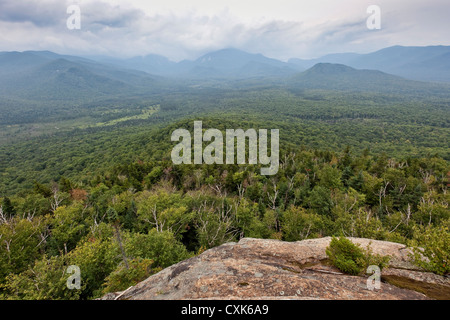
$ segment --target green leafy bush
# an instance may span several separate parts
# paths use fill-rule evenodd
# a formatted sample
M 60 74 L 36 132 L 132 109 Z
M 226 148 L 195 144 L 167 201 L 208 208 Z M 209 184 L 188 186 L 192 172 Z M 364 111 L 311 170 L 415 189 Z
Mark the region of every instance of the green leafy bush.
M 191 257 L 191 255 L 183 244 L 177 240 L 173 233 L 169 231 L 164 231 L 158 232 L 154 227 L 146 234 L 132 233 L 124 235 L 124 245 L 125 251 L 128 257 L 133 258 L 151 259 L 154 262 L 153 267 L 158 267 L 165 268 Z
M 35 264 L 24 271 L 18 274 L 13 273 L 9 274 L 4 285 L 0 285 L 0 290 L 3 290 L 5 295 L 2 297 L 0 293 L 0 300 L 6 299 L 11 300 L 79 300 L 81 291 L 85 289 L 85 285 L 82 285 L 82 290 L 71 290 L 67 288 L 67 280 L 70 275 L 66 273 L 67 267 L 64 256 L 58 256 L 48 257 L 44 255 L 40 260 L 36 260 Z
M 364 256 L 363 251 L 349 240 L 343 237 L 337 238 L 333 237 L 330 243 L 329 247 L 327 247 L 326 252 L 327 255 L 331 261 L 331 263 L 343 272 L 348 273 L 354 275 L 361 273 L 364 267 Z
M 425 270 L 433 272 L 437 274 L 442 275 L 450 273 L 450 236 L 449 227 L 445 224 L 440 226 L 429 226 L 425 228 L 416 228 L 415 233 L 416 245 L 413 246 L 413 250 L 412 257 L 415 264 L 425 269 Z M 450 220 L 446 223 L 450 225 Z
M 123 264 L 119 265 L 117 269 L 112 272 L 105 280 L 105 287 L 103 292 L 105 293 L 123 291 L 130 287 L 135 285 L 139 282 L 144 280 L 153 274 L 159 272 L 162 268 L 151 268 L 154 260 L 137 258 L 128 262 L 129 266 L 128 270 Z
M 369 247 L 365 250 L 356 245 L 348 239 L 344 237 L 337 238 L 333 237 L 329 245 L 326 249 L 326 253 L 333 265 L 343 272 L 353 275 L 357 275 L 362 273 L 371 265 L 376 265 L 383 269 L 388 263 L 390 258 L 387 256 L 374 255 Z

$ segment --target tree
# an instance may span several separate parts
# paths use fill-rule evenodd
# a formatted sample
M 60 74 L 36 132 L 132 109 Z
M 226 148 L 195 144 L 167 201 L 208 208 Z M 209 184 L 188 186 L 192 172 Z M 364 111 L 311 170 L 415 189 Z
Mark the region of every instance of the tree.
M 83 287 L 80 293 L 80 299 L 90 299 L 99 297 L 102 293 L 102 286 L 106 278 L 112 271 L 116 269 L 120 261 L 120 250 L 116 242 L 111 238 L 100 239 L 88 238 L 82 240 L 78 243 L 76 248 L 69 252 L 66 257 L 67 265 L 75 265 L 80 268 Z
M 415 263 L 426 270 L 442 275 L 450 273 L 450 232 L 449 228 L 450 224 L 450 220 L 447 220 L 443 225 L 437 226 L 417 227 L 415 230 L 415 236 L 416 240 L 414 242 L 412 258 Z
M 283 233 L 284 240 L 289 241 L 297 241 L 305 239 L 310 238 L 316 237 L 320 232 L 321 228 L 321 217 L 314 213 L 309 213 L 303 208 L 291 206 L 284 212 L 281 225 L 281 229 Z
M 235 204 L 236 212 L 236 224 L 240 231 L 240 237 L 263 238 L 267 230 L 264 225 L 260 218 L 260 214 L 259 209 L 257 203 L 253 203 L 244 198 L 242 200 Z
M 183 199 L 180 193 L 176 192 L 169 193 L 165 190 L 161 189 L 154 192 L 143 191 L 137 199 L 137 213 L 138 219 L 141 223 L 143 230 L 148 230 L 154 227 L 159 232 L 166 230 L 173 232 L 177 236 L 179 236 L 186 231 L 186 227 L 193 217 L 192 213 L 188 212 Z
M 0 285 L 9 273 L 19 273 L 27 269 L 40 255 L 48 235 L 44 217 L 39 217 L 24 219 L 17 216 L 0 224 L 0 234 L 1 238 L 0 247 Z
M 79 300 L 81 290 L 69 290 L 67 287 L 67 280 L 70 275 L 65 272 L 67 268 L 64 256 L 55 256 L 49 257 L 45 255 L 41 258 L 36 260 L 35 264 L 24 271 L 18 274 L 11 273 L 7 278 L 4 287 L 5 292 L 8 299 L 33 300 Z
M 342 173 L 342 177 L 341 175 L 342 182 L 345 187 L 348 187 L 350 184 L 350 180 L 353 176 L 353 172 L 349 166 L 347 166 L 343 169 Z
M 153 274 L 159 272 L 162 268 L 152 268 L 153 260 L 149 259 L 136 258 L 129 261 L 129 266 L 124 268 L 124 265 L 120 265 L 112 272 L 106 277 L 104 285 L 103 294 L 114 292 L 123 291 L 136 284 L 144 280 Z
M 120 230 L 120 226 L 119 217 L 115 209 L 110 207 L 108 209 L 106 213 L 107 221 L 111 223 L 114 229 L 114 233 L 118 244 L 119 246 L 122 257 L 122 261 L 126 269 L 128 269 L 129 268 L 127 255 L 126 255 L 123 244 Z
M 318 173 L 319 181 L 319 185 L 323 187 L 331 190 L 334 189 L 338 189 L 342 188 L 342 175 L 341 171 L 337 168 L 329 165 L 325 165 Z
M 312 191 L 307 200 L 308 205 L 315 210 L 320 214 L 327 215 L 331 213 L 331 210 L 334 204 L 331 198 L 331 194 L 330 190 L 322 186 L 315 186 Z
M 1 202 L 1 206 L 3 213 L 6 217 L 11 217 L 15 215 L 16 213 L 15 207 L 13 205 L 9 197 L 4 197 Z
M 49 221 L 51 225 L 51 236 L 49 241 L 49 245 L 58 251 L 66 254 L 76 247 L 77 243 L 86 235 L 88 227 L 86 220 L 85 222 L 86 208 L 80 203 L 76 202 L 68 206 L 62 206 L 57 208 L 52 216 L 50 216 Z
M 49 198 L 52 194 L 52 190 L 48 187 L 35 181 L 34 184 L 34 192 L 42 195 L 47 198 Z
M 435 191 L 430 191 L 426 193 L 421 198 L 416 212 L 413 214 L 412 219 L 421 225 L 425 226 L 428 225 L 438 225 L 450 219 L 450 209 L 449 211 L 450 193 L 443 194 L 439 194 Z
M 125 241 L 124 247 L 128 255 L 131 259 L 135 259 L 139 258 L 144 259 L 150 259 L 153 261 L 152 268 L 165 268 L 190 257 L 190 255 L 182 243 L 178 241 L 172 232 L 166 231 L 159 232 L 155 229 L 151 229 L 147 234 L 135 233 L 125 233 L 124 236 Z
M 232 207 L 223 202 L 222 205 L 218 207 L 211 206 L 209 207 L 205 202 L 197 211 L 194 218 L 194 221 L 196 228 L 200 245 L 207 248 L 211 248 L 233 240 L 238 233 L 235 220 L 235 214 Z

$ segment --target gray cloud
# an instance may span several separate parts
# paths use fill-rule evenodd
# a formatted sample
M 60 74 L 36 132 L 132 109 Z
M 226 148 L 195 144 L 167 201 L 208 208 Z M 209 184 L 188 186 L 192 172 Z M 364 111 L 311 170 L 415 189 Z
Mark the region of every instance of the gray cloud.
M 125 9 L 118 6 L 113 6 L 103 2 L 94 3 L 92 2 L 81 6 L 83 21 L 87 29 L 91 30 L 100 27 L 113 28 L 117 29 L 124 28 L 132 28 L 135 22 L 141 20 L 145 19 L 145 14 L 141 11 L 137 9 Z
M 5 0 L 0 1 L 0 20 L 3 21 L 15 23 L 23 23 L 28 22 L 38 27 L 46 27 L 59 24 L 64 23 L 65 17 L 59 13 L 65 11 L 67 7 L 63 1 L 49 0 L 38 1 L 26 0 L 21 1 Z
M 192 59 L 208 51 L 228 47 L 233 47 L 252 52 L 258 52 L 276 58 L 287 59 L 291 57 L 314 57 L 333 52 L 368 52 L 393 44 L 413 45 L 450 44 L 450 40 L 447 32 L 450 28 L 449 21 L 443 12 L 449 12 L 450 4 L 443 0 L 435 0 L 426 6 L 417 0 L 379 1 L 382 11 L 382 30 L 372 31 L 367 29 L 365 23 L 368 16 L 365 10 L 369 3 L 365 5 L 356 0 L 344 0 L 345 6 L 337 6 L 336 12 L 326 13 L 319 19 L 307 18 L 296 20 L 291 17 L 261 17 L 261 19 L 246 19 L 232 10 L 219 10 L 215 13 L 205 12 L 198 8 L 194 10 L 180 10 L 150 11 L 136 3 L 135 7 L 122 0 L 116 0 L 115 4 L 98 0 L 79 0 L 82 15 L 81 30 L 70 30 L 66 29 L 67 7 L 75 1 L 48 0 L 32 1 L 0 0 L 0 50 L 51 50 L 62 53 L 89 55 L 103 54 L 127 57 L 152 53 L 164 55 L 174 60 L 188 58 Z

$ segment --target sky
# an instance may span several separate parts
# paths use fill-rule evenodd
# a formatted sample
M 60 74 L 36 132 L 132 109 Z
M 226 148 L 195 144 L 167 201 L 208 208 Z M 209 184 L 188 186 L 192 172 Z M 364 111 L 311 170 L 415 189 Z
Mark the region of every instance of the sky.
M 450 45 L 450 20 L 448 16 L 450 9 L 450 1 L 446 0 L 273 0 L 84 0 L 0 0 L 0 51 L 48 50 L 63 54 L 90 56 L 98 55 L 125 58 L 155 54 L 163 55 L 174 61 L 196 58 L 208 52 L 225 48 L 234 48 L 253 53 L 261 53 L 269 57 L 284 60 L 291 58 L 316 58 L 327 54 L 347 52 L 366 53 L 394 45 L 415 46 L 438 45 Z M 372 15 L 366 11 L 371 4 L 380 7 L 381 29 L 372 30 L 367 27 L 366 21 Z M 70 5 L 77 5 L 80 10 L 80 29 L 67 28 L 67 20 L 74 21 L 67 9 Z

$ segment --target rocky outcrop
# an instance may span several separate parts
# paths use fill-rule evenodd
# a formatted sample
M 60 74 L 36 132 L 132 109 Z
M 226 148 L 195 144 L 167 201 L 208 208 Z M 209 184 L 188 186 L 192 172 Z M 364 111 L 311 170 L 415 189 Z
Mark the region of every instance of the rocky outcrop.
M 348 238 L 365 249 L 370 244 L 373 253 L 391 256 L 389 268 L 383 269 L 380 289 L 369 290 L 367 283 L 368 277 L 346 275 L 328 264 L 325 250 L 332 238 L 323 238 L 291 242 L 245 238 L 236 243 L 228 243 L 206 251 L 199 255 L 165 269 L 123 292 L 109 294 L 101 298 L 106 300 L 123 299 L 143 299 L 148 300 L 163 299 L 312 299 L 424 299 L 448 297 L 450 290 L 450 282 L 448 278 L 421 271 L 408 261 L 408 248 L 401 244 L 389 242 L 357 238 Z

